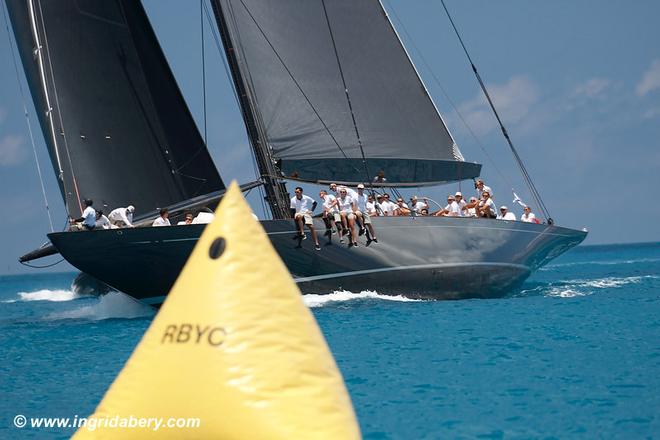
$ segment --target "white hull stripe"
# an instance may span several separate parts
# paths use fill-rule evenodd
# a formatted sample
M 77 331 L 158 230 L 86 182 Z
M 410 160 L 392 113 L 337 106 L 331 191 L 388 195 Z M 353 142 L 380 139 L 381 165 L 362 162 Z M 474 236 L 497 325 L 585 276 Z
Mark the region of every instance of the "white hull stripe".
M 293 278 L 298 283 L 345 277 L 393 271 L 442 268 L 457 267 L 493 266 L 506 267 L 520 269 L 527 272 L 531 272 L 530 268 L 524 265 L 509 263 L 497 263 L 476 262 L 472 263 L 447 263 L 427 264 L 403 266 L 397 266 L 372 269 L 342 272 L 306 277 Z

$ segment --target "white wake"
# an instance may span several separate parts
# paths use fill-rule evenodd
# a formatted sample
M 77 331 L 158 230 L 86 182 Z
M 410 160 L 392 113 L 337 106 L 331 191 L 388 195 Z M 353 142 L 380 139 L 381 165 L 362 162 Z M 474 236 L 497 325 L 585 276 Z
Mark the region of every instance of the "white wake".
M 16 299 L 6 300 L 2 302 L 9 303 L 27 301 L 46 301 L 59 302 L 70 301 L 86 297 L 77 294 L 69 290 L 55 290 L 43 289 L 38 291 L 28 292 L 19 292 Z
M 408 298 L 401 295 L 394 296 L 378 294 L 376 291 L 364 291 L 357 293 L 344 290 L 340 291 L 336 291 L 328 294 L 307 294 L 302 296 L 306 305 L 311 308 L 320 307 L 332 303 L 369 299 L 404 302 L 424 301 L 415 299 Z
M 100 320 L 117 318 L 130 319 L 151 316 L 155 313 L 154 309 L 120 292 L 114 291 L 94 299 L 92 303 L 88 303 L 79 307 L 69 310 L 52 313 L 45 317 L 46 320 L 75 319 Z
M 593 279 L 578 279 L 562 281 L 544 286 L 538 286 L 531 289 L 522 290 L 521 294 L 539 293 L 548 297 L 571 298 L 591 295 L 602 289 L 617 289 L 632 284 L 639 284 L 646 280 L 653 279 L 660 279 L 660 277 L 652 275 L 644 276 L 616 277 L 609 277 Z

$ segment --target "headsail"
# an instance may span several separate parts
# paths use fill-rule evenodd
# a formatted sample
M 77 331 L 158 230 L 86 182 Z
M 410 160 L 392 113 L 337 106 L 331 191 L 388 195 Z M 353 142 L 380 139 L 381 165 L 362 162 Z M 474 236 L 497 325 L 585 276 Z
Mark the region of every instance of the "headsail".
M 479 164 L 465 162 L 452 137 L 444 124 L 379 1 L 372 0 L 213 0 L 222 9 L 233 45 L 237 51 L 244 83 L 253 95 L 254 111 L 263 123 L 272 155 L 286 176 L 316 182 L 331 181 L 357 182 L 371 179 L 382 169 L 389 184 L 429 184 L 476 177 L 481 169 Z
M 80 215 L 82 198 L 93 198 L 97 207 L 106 205 L 110 208 L 134 204 L 139 214 L 225 188 L 175 81 L 140 2 L 131 0 L 107 1 L 79 0 L 46 1 L 36 0 L 6 0 L 19 50 L 67 210 L 73 216 Z

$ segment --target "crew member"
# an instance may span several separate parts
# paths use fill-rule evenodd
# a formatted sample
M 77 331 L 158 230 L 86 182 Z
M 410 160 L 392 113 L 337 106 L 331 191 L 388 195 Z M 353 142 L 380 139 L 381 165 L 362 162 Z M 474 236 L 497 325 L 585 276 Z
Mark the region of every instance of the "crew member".
M 509 212 L 507 207 L 505 206 L 501 206 L 500 209 L 500 213 L 497 217 L 497 219 L 513 221 L 516 221 L 516 217 L 514 213 L 513 212 Z
M 95 228 L 98 229 L 109 229 L 113 228 L 113 226 L 110 222 L 108 218 L 104 214 L 102 210 L 100 210 L 96 212 L 96 219 Z
M 187 213 L 186 213 L 183 221 L 180 221 L 176 224 L 179 225 L 189 225 L 193 223 L 193 214 L 189 212 Z
M 378 242 L 374 232 L 373 225 L 372 227 L 369 211 L 369 198 L 364 192 L 364 184 L 358 184 L 357 189 L 357 193 L 358 195 L 356 201 L 357 209 L 355 212 L 357 222 L 360 228 L 359 235 L 363 235 L 367 231 L 367 238 L 368 242 L 374 241 Z
M 317 235 L 313 225 L 313 221 L 311 213 L 317 206 L 317 202 L 310 197 L 303 194 L 303 190 L 302 187 L 295 187 L 295 196 L 291 198 L 290 209 L 295 210 L 294 219 L 298 226 L 299 233 L 296 238 L 302 239 L 306 238 L 304 231 L 304 225 L 306 225 L 310 231 L 315 244 L 315 250 L 321 250 Z
M 535 214 L 531 212 L 531 208 L 528 206 L 524 206 L 523 210 L 524 212 L 521 217 L 521 221 L 524 222 L 534 223 L 538 223 L 538 221 L 536 218 Z
M 109 213 L 108 218 L 112 224 L 118 227 L 134 227 L 133 222 L 133 214 L 135 210 L 134 206 L 130 205 L 127 207 L 121 207 L 115 209 Z
M 483 192 L 488 192 L 491 198 L 492 196 L 493 198 L 493 193 L 491 188 L 489 186 L 485 185 L 484 181 L 480 178 L 476 180 L 475 184 L 475 188 L 477 191 L 478 197 L 480 200 L 483 196 Z
M 171 226 L 171 224 L 168 217 L 169 217 L 169 212 L 167 208 L 162 208 L 159 212 L 159 217 L 154 220 L 152 224 L 153 227 L 170 226 Z
M 339 196 L 336 200 L 336 204 L 339 210 L 341 218 L 343 229 L 340 235 L 340 242 L 343 242 L 343 235 L 344 235 L 350 232 L 349 241 L 349 246 L 357 246 L 357 236 L 355 230 L 355 212 L 358 210 L 355 202 L 347 193 L 347 188 L 341 187 L 339 190 Z
M 79 229 L 94 230 L 96 223 L 96 210 L 92 207 L 93 203 L 93 200 L 89 199 L 84 200 L 85 208 L 82 213 L 81 217 L 77 219 L 70 219 L 71 224 L 81 224 L 81 226 L 79 225 Z
M 329 194 L 324 190 L 320 190 L 319 196 L 322 201 L 322 205 L 323 209 L 322 218 L 325 224 L 326 228 L 325 235 L 329 237 L 332 235 L 332 224 L 334 223 L 338 232 L 341 228 L 341 219 L 335 203 L 336 197 L 333 195 Z

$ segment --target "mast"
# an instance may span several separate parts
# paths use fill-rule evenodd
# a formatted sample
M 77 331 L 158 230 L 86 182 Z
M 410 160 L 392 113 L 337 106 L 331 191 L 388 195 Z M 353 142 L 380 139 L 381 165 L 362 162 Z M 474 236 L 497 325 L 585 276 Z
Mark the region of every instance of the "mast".
M 263 180 L 266 193 L 266 200 L 271 210 L 273 219 L 283 219 L 290 218 L 288 196 L 284 182 L 279 176 L 280 172 L 274 161 L 272 156 L 262 118 L 256 104 L 253 93 L 248 82 L 241 71 L 241 64 L 236 56 L 236 52 L 223 9 L 217 0 L 212 0 L 211 2 L 232 77 L 237 93 L 241 109 L 242 116 L 244 120 L 250 143 L 254 152 L 261 179 Z M 234 36 L 234 40 L 238 41 L 238 36 Z

